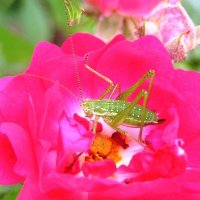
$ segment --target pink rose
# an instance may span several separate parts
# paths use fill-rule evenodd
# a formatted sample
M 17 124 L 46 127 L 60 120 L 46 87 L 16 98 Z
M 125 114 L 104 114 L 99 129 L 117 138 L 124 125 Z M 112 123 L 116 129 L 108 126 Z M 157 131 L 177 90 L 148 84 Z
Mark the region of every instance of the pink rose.
M 69 39 L 67 39 L 61 48 L 46 42 L 39 43 L 34 52 L 31 63 L 26 72 L 18 76 L 2 78 L 0 86 L 0 115 L 1 119 L 0 134 L 0 185 L 24 183 L 18 199 L 53 199 L 143 199 L 168 199 L 172 197 L 178 199 L 200 199 L 200 141 L 199 128 L 200 91 L 198 85 L 200 78 L 199 73 L 174 69 L 168 54 L 160 42 L 154 36 L 147 36 L 132 42 L 128 41 L 122 36 L 115 37 L 110 43 L 106 44 L 91 35 L 78 33 L 72 37 L 76 55 L 74 60 Z M 147 149 L 131 140 L 132 136 L 138 134 L 138 129 L 133 128 L 129 129 L 129 135 L 125 137 L 111 129 L 102 121 L 99 122 L 96 136 L 91 131 L 91 121 L 83 116 L 80 106 L 79 98 L 74 61 L 79 67 L 84 97 L 96 98 L 104 91 L 107 84 L 83 67 L 84 58 L 88 54 L 88 64 L 94 69 L 108 77 L 116 83 L 120 83 L 122 91 L 133 84 L 145 73 L 150 69 L 155 70 L 156 76 L 148 104 L 148 108 L 159 113 L 159 117 L 166 120 L 161 124 L 144 127 L 144 138 Z M 142 87 L 146 88 L 148 80 Z
M 173 61 L 182 61 L 186 58 L 187 52 L 198 46 L 200 44 L 199 39 L 199 27 L 195 26 L 190 17 L 182 6 L 180 1 L 175 0 L 165 1 L 161 0 L 141 1 L 116 0 L 112 1 L 94 0 L 86 0 L 86 2 L 92 5 L 101 11 L 101 14 L 98 23 L 97 35 L 105 39 L 106 41 L 111 39 L 115 35 L 120 33 L 124 34 L 127 38 L 132 39 L 136 39 L 142 36 L 147 35 L 153 35 L 157 37 L 164 45 L 167 49 Z
M 104 0 L 85 0 L 85 1 L 98 9 L 106 16 L 110 15 L 112 12 L 116 12 L 123 15 L 128 16 L 141 16 L 146 15 L 152 11 L 158 4 L 162 2 L 162 0 L 148 0 L 150 1 L 144 0 L 139 0 L 141 1 L 133 0 L 108 0 L 110 1 Z

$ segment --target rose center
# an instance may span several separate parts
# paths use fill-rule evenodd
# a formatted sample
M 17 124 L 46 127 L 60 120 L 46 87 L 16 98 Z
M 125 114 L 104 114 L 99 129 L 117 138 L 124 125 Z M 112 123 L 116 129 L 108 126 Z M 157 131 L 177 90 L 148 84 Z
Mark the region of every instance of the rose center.
M 97 133 L 93 142 L 91 146 L 89 151 L 89 155 L 85 157 L 85 160 L 91 162 L 106 159 L 112 159 L 116 163 L 120 161 L 122 159 L 119 152 L 120 152 L 120 149 L 125 149 L 129 147 L 127 140 L 126 142 L 126 137 L 121 134 L 117 132 L 114 132 L 110 138 L 110 136 L 99 133 Z

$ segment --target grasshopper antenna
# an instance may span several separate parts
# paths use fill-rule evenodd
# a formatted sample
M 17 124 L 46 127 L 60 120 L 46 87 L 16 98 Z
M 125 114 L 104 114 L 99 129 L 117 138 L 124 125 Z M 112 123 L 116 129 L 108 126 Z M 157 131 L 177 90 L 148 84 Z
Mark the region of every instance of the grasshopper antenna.
M 81 103 L 83 99 L 83 90 L 82 88 L 79 70 L 79 67 L 77 63 L 76 55 L 73 41 L 72 36 L 71 30 L 71 26 L 72 26 L 74 22 L 74 18 L 77 18 L 79 24 L 81 14 L 82 12 L 78 3 L 78 0 L 72 0 L 74 1 L 68 0 L 63 0 L 65 9 L 65 13 L 67 20 L 67 26 L 66 31 L 67 29 L 67 35 L 70 41 L 71 48 L 73 57 L 75 70 L 77 82 L 78 87 L 79 91 L 79 96 Z M 72 10 L 75 9 L 73 6 L 76 6 L 76 10 L 76 14 L 74 14 L 75 11 Z M 77 13 L 77 17 L 76 15 Z

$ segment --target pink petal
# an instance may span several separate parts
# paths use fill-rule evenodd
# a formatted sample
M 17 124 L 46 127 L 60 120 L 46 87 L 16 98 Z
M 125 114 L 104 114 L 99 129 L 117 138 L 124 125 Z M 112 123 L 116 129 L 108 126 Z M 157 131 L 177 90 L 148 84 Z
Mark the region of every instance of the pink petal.
M 173 82 L 173 84 L 175 88 L 179 94 L 183 99 L 183 103 L 179 104 L 180 108 L 179 111 L 179 115 L 181 119 L 181 121 L 179 129 L 179 137 L 183 138 L 185 142 L 185 148 L 188 153 L 188 156 L 192 163 L 197 165 L 200 166 L 199 163 L 200 163 L 198 157 L 200 156 L 199 149 L 200 140 L 199 135 L 200 130 L 199 123 L 200 120 L 199 109 L 200 108 L 198 103 L 200 99 L 198 94 L 200 91 L 199 92 L 198 82 L 200 78 L 200 77 L 199 73 L 181 70 L 176 70 Z
M 60 134 L 61 140 L 63 143 L 63 147 L 65 150 L 65 151 L 74 153 L 75 152 L 86 152 L 89 150 L 92 140 L 94 136 L 92 132 L 87 132 L 79 129 L 79 128 L 75 122 L 66 115 L 65 116 L 64 114 L 60 120 Z
M 173 177 L 183 173 L 185 171 L 186 165 L 186 157 L 184 152 L 182 148 L 178 146 L 173 146 L 175 147 L 168 147 L 158 150 L 157 151 L 153 153 L 149 152 L 142 152 L 135 155 L 133 157 L 130 162 L 129 167 L 134 171 L 136 170 L 140 175 L 136 176 L 129 180 L 127 180 L 128 182 L 139 181 L 145 181 L 153 179 L 160 177 Z
M 143 16 L 148 14 L 162 1 L 158 0 L 149 0 L 151 1 L 141 0 L 142 1 L 132 0 L 131 2 L 127 0 L 112 0 L 108 1 L 104 0 L 84 0 L 88 3 L 94 6 L 100 10 L 103 14 L 104 15 L 108 16 L 109 15 L 113 12 L 116 12 L 126 16 Z
M 41 138 L 51 143 L 52 147 L 57 145 L 57 140 L 59 129 L 59 119 L 66 105 L 66 101 L 67 97 L 65 96 L 65 92 L 58 86 L 60 85 L 55 84 L 46 91 L 44 97 L 43 101 L 43 105 L 39 108 L 36 109 L 38 113 L 37 114 L 37 118 L 39 121 L 39 128 L 37 137 Z
M 113 160 L 108 159 L 104 159 L 106 160 L 91 162 L 85 162 L 82 169 L 85 176 L 88 177 L 88 176 L 97 177 L 105 178 L 109 176 L 112 176 L 116 170 L 116 166 Z
M 179 125 L 179 118 L 177 112 L 177 110 L 169 105 L 168 112 L 167 114 L 167 112 L 164 114 L 166 119 L 168 119 L 164 122 L 163 127 L 164 125 L 163 129 L 162 129 L 158 127 L 149 132 L 149 134 L 145 137 L 145 141 L 147 142 L 149 148 L 150 148 L 153 150 L 157 150 L 164 147 L 174 145 L 175 139 L 176 141 Z M 161 125 L 162 127 L 162 124 Z
M 75 55 L 79 56 L 83 56 L 87 53 L 91 51 L 94 51 L 99 49 L 105 46 L 105 43 L 101 40 L 90 34 L 84 33 L 78 33 L 73 35 L 64 42 L 61 48 L 64 52 L 66 54 L 73 54 L 73 52 L 72 47 L 74 50 Z
M 62 85 L 63 88 L 67 87 L 66 88 L 65 90 L 69 93 L 71 93 L 66 90 L 73 91 L 74 96 L 80 91 L 77 91 L 77 85 L 75 84 L 70 84 L 73 83 L 77 83 L 76 76 L 75 72 L 74 61 L 72 57 L 65 56 L 64 53 L 62 56 L 58 55 L 53 59 L 53 58 L 45 63 L 45 60 L 44 60 L 43 64 L 38 65 L 40 66 L 34 65 L 34 67 L 33 68 L 32 64 L 26 72 L 29 76 L 29 74 L 33 74 L 33 77 L 35 77 L 35 79 L 44 80 L 44 82 L 46 78 L 46 83 L 49 84 L 53 84 L 57 83 Z M 40 59 L 46 59 L 42 57 L 38 59 Z M 79 59 L 77 59 L 78 64 L 79 63 Z
M 7 77 L 1 78 L 1 79 L 0 83 L 1 81 L 0 87 L 0 91 L 1 91 L 8 85 L 6 84 L 10 84 L 8 83 L 14 78 L 10 76 L 9 78 L 9 76 Z
M 157 5 L 161 3 L 161 0 L 152 0 L 146 1 L 148 0 L 142 0 L 138 1 L 136 0 L 132 0 L 131 2 L 128 0 L 119 0 L 117 11 L 118 12 L 126 16 L 141 16 L 148 15 Z
M 24 178 L 22 176 L 18 175 L 14 169 L 17 159 L 10 142 L 7 136 L 6 135 L 1 133 L 0 136 L 0 145 L 1 143 L 0 150 L 0 184 L 15 184 L 23 181 Z
M 188 156 L 188 160 L 194 165 L 199 166 L 199 159 L 196 158 L 199 156 L 199 134 L 200 130 L 199 123 L 200 119 L 198 114 L 192 103 L 188 103 L 183 96 L 181 98 L 181 93 L 177 92 L 176 90 L 167 80 L 157 79 L 154 83 L 149 101 L 148 107 L 158 112 L 161 118 L 168 119 L 164 123 L 159 125 L 162 131 L 165 130 L 162 134 L 162 141 L 170 141 L 173 137 L 177 137 L 183 139 L 184 143 L 184 148 Z M 176 81 L 182 83 L 185 81 L 181 80 L 183 76 L 178 77 L 174 76 L 174 80 L 177 80 L 172 82 L 176 88 Z M 159 131 L 159 129 L 155 131 Z M 195 119 L 194 117 L 195 114 Z
M 18 123 L 24 127 L 27 127 L 27 115 L 28 101 L 28 97 L 25 91 L 24 90 L 24 86 L 26 87 L 23 83 L 23 79 L 20 78 L 20 77 L 17 77 L 13 78 L 0 94 L 0 103 L 1 116 L 4 120 Z
M 44 85 L 52 85 L 56 83 L 64 90 L 65 90 L 66 94 L 73 96 L 76 99 L 78 99 L 80 92 L 77 83 L 77 78 L 75 66 L 74 59 L 73 55 L 68 55 L 64 54 L 64 52 L 57 47 L 53 45 L 53 46 L 47 43 L 41 43 L 41 44 L 37 46 L 34 52 L 34 55 L 30 66 L 27 70 L 25 74 L 26 75 L 30 77 L 32 76 L 33 79 L 38 79 L 38 81 L 40 80 L 46 84 Z M 81 83 L 83 88 L 84 88 L 86 84 L 88 87 L 88 81 L 87 77 L 88 71 L 83 68 L 82 67 L 80 71 L 81 77 Z M 76 59 L 77 65 L 79 66 L 83 64 L 83 59 L 77 56 Z M 78 108 L 78 100 L 74 105 L 73 103 L 73 107 L 72 109 Z M 52 54 L 51 50 L 52 48 L 53 52 Z M 44 53 L 39 53 L 42 52 Z
M 84 192 L 83 194 L 80 192 L 74 191 L 70 191 L 60 188 L 55 188 L 48 192 L 45 192 L 40 188 L 38 183 L 37 180 L 31 179 L 27 179 L 29 180 L 26 180 L 20 193 L 18 197 L 19 200 L 35 199 L 48 200 L 57 200 L 64 199 L 62 200 L 75 199 L 84 199 Z
M 89 131 L 92 131 L 93 123 L 94 125 L 94 120 L 91 120 L 93 121 L 87 119 L 83 117 L 81 117 L 77 114 L 75 113 L 73 117 L 74 117 L 74 121 L 75 120 L 83 126 L 84 126 L 85 129 Z M 101 132 L 103 128 L 101 123 L 99 122 L 97 122 L 97 124 L 96 133 Z
M 193 183 L 189 181 L 183 182 L 182 183 L 179 181 L 183 180 L 182 176 L 178 177 L 180 178 L 174 179 L 159 179 L 152 181 L 141 182 L 137 182 L 130 184 L 124 185 L 126 184 L 122 184 L 117 187 L 107 190 L 102 191 L 104 192 L 95 192 L 90 194 L 90 199 L 98 199 L 96 200 L 105 199 L 115 199 L 119 200 L 124 198 L 130 200 L 134 198 L 134 199 L 138 199 L 145 200 L 149 197 L 153 199 L 158 200 L 162 199 L 167 200 L 175 198 L 176 199 L 198 199 L 200 195 L 199 184 L 199 179 Z M 189 190 L 189 186 L 190 182 L 194 187 L 197 183 L 198 190 Z
M 112 0 L 108 1 L 102 0 L 84 0 L 88 3 L 94 6 L 98 9 L 105 15 L 107 15 L 105 16 L 112 14 L 110 13 L 116 9 L 118 4 L 120 0 Z
M 110 179 L 92 178 L 94 179 L 83 177 L 79 177 L 72 175 L 68 174 L 64 174 L 52 173 L 47 176 L 43 178 L 42 183 L 42 187 L 45 192 L 50 191 L 55 188 L 63 188 L 71 192 L 74 191 L 82 191 L 82 193 L 87 192 L 93 192 L 98 191 L 98 193 L 108 189 L 112 188 L 117 185 L 120 185 L 117 182 Z
M 88 65 L 95 69 L 100 73 L 108 77 L 115 83 L 120 83 L 122 90 L 132 85 L 142 76 L 150 69 L 154 69 L 156 72 L 156 77 L 161 76 L 171 79 L 173 76 L 173 70 L 171 60 L 168 54 L 160 42 L 155 37 L 151 36 L 146 36 L 134 42 L 123 41 L 113 44 L 109 49 L 105 48 L 104 51 L 99 51 L 95 52 L 89 56 L 89 61 Z M 103 92 L 108 84 L 102 80 L 98 77 L 93 75 L 93 79 L 91 79 L 93 95 L 95 98 L 95 95 L 103 93 Z
M 84 129 L 79 125 L 72 119 L 66 115 L 63 114 L 62 118 L 60 120 L 60 133 L 58 138 L 58 142 L 57 153 L 58 153 L 57 158 L 57 167 L 58 171 L 63 171 L 67 173 L 77 173 L 80 171 L 79 164 L 79 155 L 75 152 L 80 152 L 80 155 L 85 152 L 89 152 L 88 151 L 90 147 L 94 136 L 92 132 L 88 132 L 90 131 Z
M 36 148 L 35 155 L 37 159 L 38 175 L 39 180 L 38 180 L 39 182 L 42 178 L 44 176 L 51 172 L 56 170 L 56 163 L 57 155 L 55 149 L 53 149 L 50 142 L 40 139 L 41 140 L 37 139 L 39 140 L 34 141 L 34 145 Z
M 34 50 L 33 57 L 32 55 L 32 60 L 28 71 L 33 71 L 31 70 L 36 69 L 41 65 L 42 65 L 47 62 L 48 62 L 54 58 L 59 57 L 57 56 L 62 56 L 63 54 L 62 50 L 57 46 L 51 43 L 47 42 L 41 42 L 37 44 Z
M 200 108 L 199 101 L 200 103 L 200 90 L 199 86 L 200 78 L 200 74 L 193 71 L 175 70 L 175 74 L 174 79 L 172 83 L 173 85 L 176 89 L 179 94 L 193 107 L 199 112 Z
M 27 174 L 32 173 L 34 174 L 36 170 L 36 160 L 34 159 L 33 152 L 33 147 L 31 143 L 31 139 L 27 132 L 21 127 L 19 125 L 12 123 L 7 123 L 5 122 L 1 124 L 1 130 L 9 139 L 10 143 L 11 143 L 17 159 L 14 168 L 16 172 L 22 176 L 27 176 Z M 23 150 L 26 149 L 26 151 Z

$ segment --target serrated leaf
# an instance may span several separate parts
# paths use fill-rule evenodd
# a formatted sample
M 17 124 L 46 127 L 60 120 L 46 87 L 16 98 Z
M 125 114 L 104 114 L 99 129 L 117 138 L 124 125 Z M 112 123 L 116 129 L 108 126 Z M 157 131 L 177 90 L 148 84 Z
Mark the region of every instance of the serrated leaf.
M 76 20 L 78 24 L 80 20 L 82 14 L 83 8 L 81 8 L 81 5 L 80 0 L 64 0 L 65 7 L 66 13 L 69 23 L 70 26 L 73 25 L 73 24 Z

